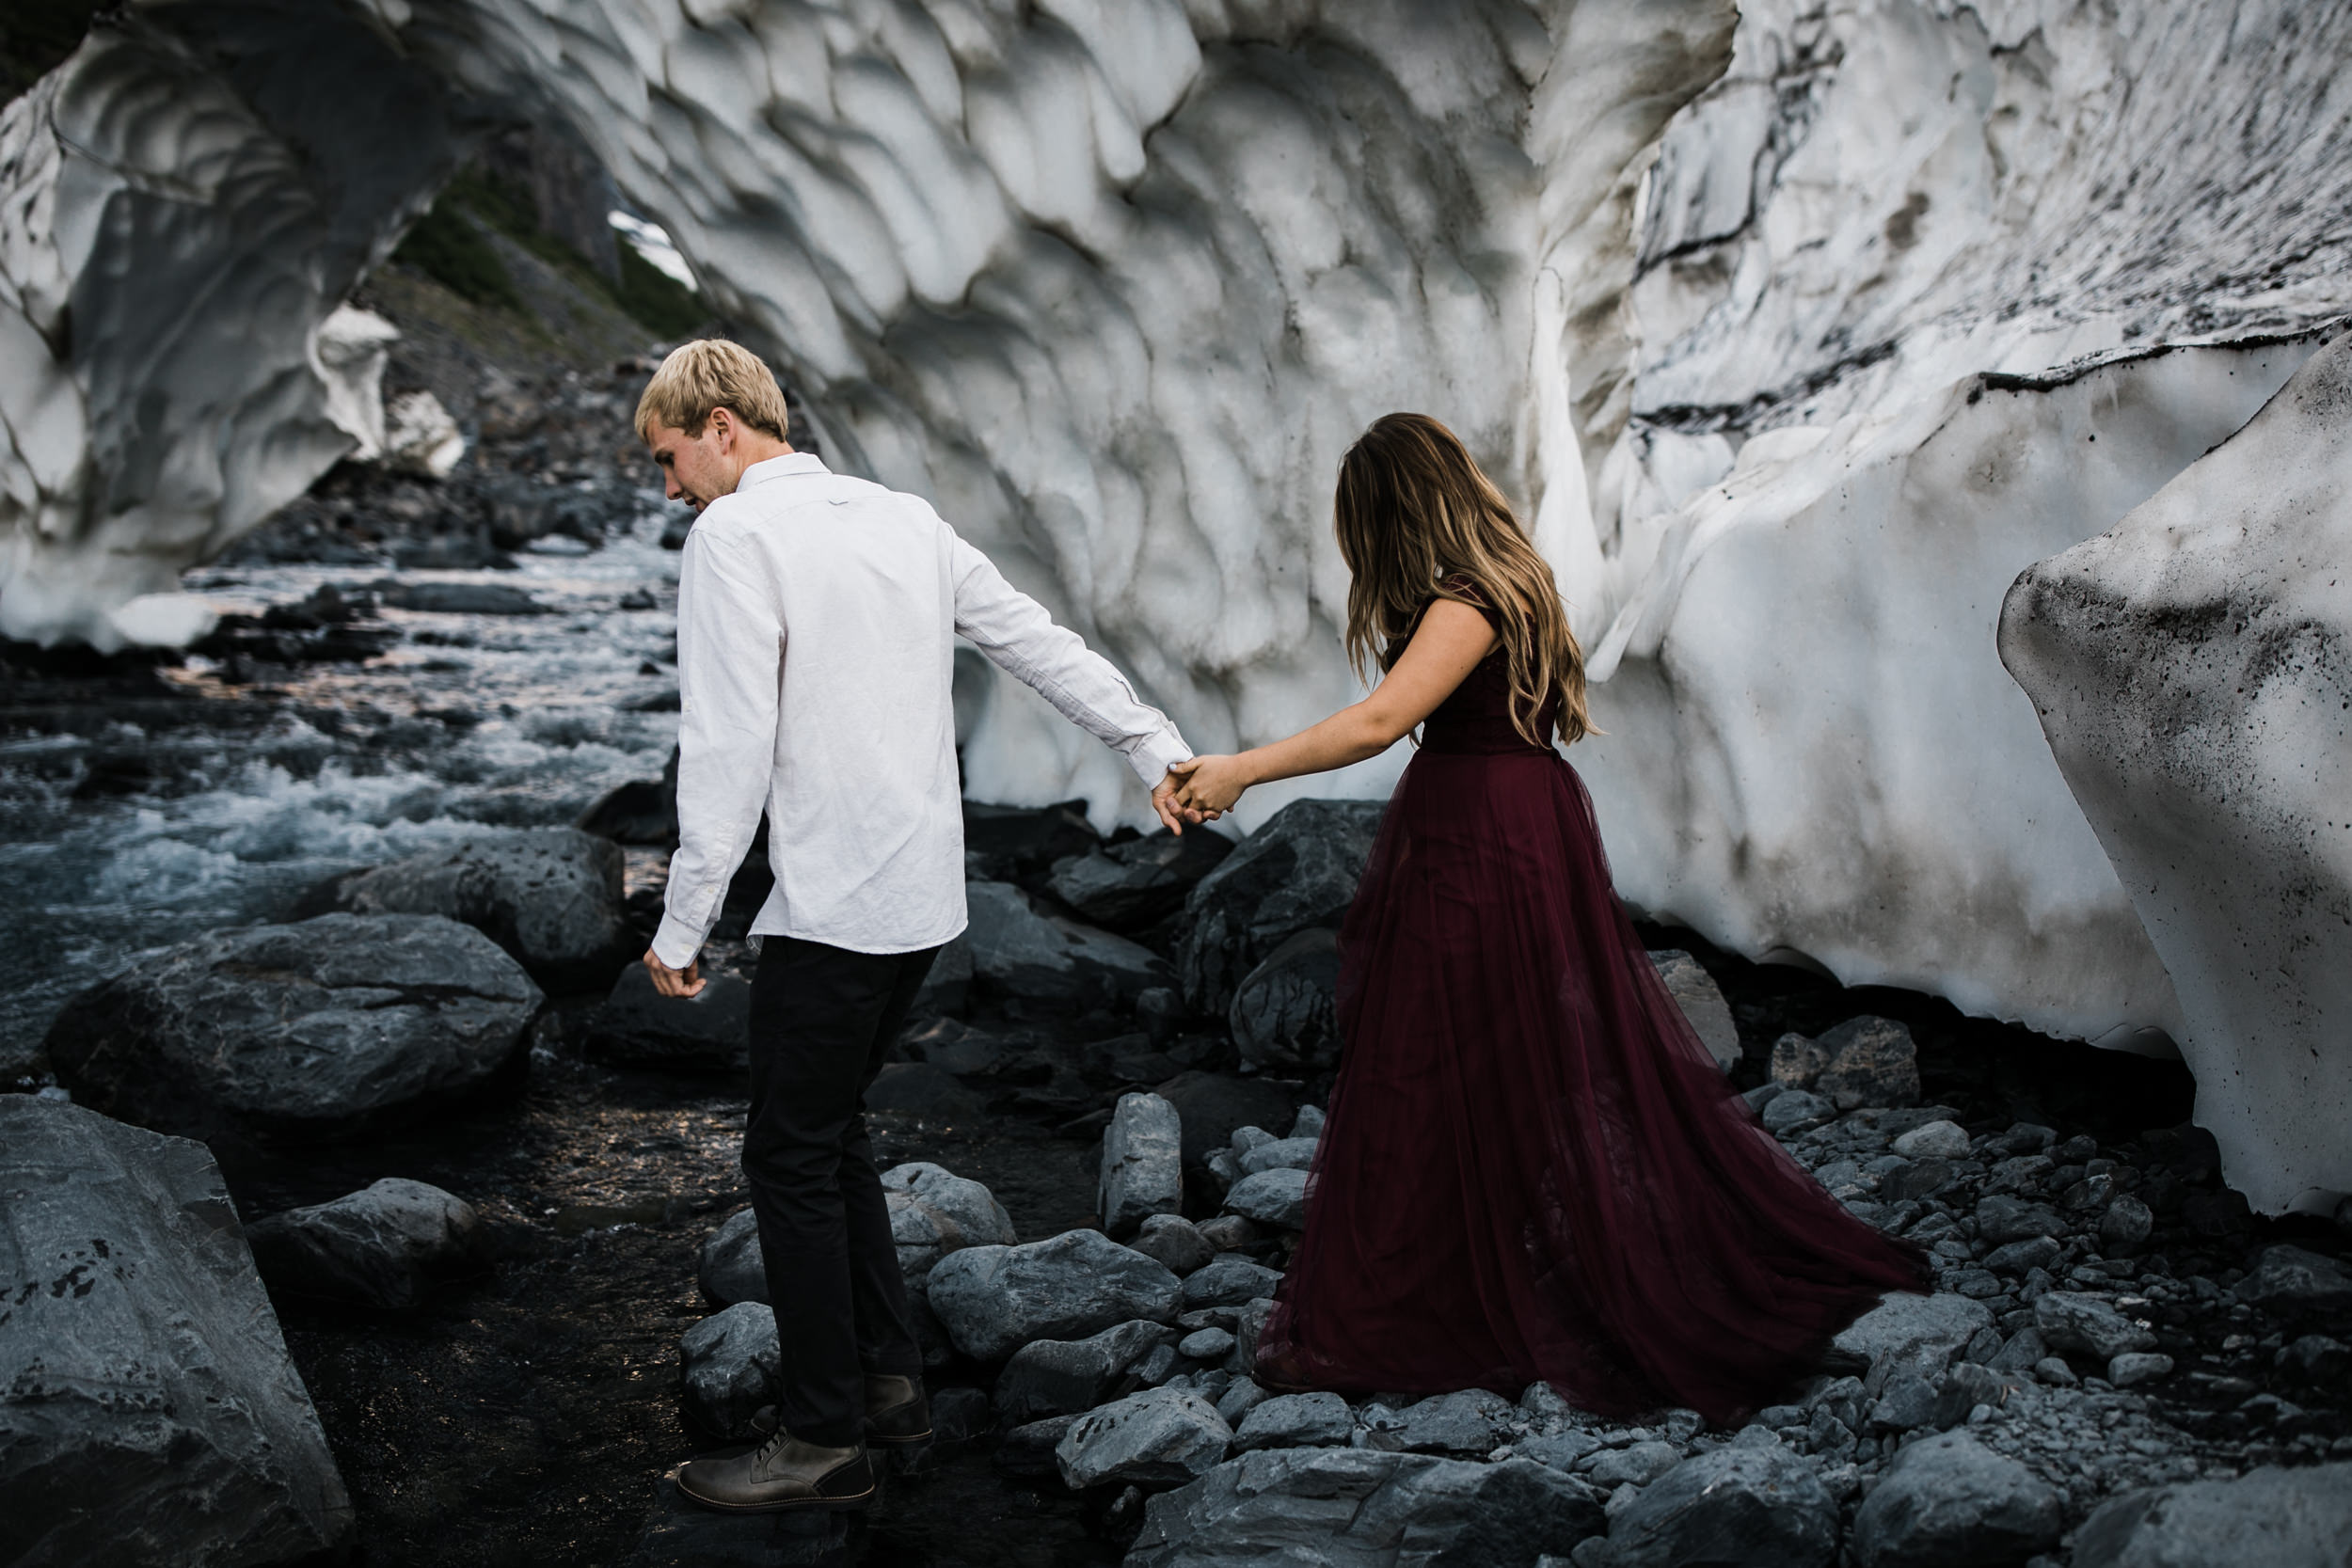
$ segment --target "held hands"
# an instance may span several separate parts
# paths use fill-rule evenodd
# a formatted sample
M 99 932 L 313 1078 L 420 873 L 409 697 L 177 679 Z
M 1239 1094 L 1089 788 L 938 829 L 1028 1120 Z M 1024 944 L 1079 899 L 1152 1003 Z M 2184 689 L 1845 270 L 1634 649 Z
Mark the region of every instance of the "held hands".
M 649 947 L 643 957 L 643 962 L 650 974 L 657 990 L 661 996 L 690 998 L 697 995 L 705 989 L 706 981 L 700 976 L 698 958 L 682 970 L 671 969 Z
M 1181 784 L 1174 800 L 1178 808 L 1192 814 L 1192 820 L 1215 820 L 1232 809 L 1253 781 L 1239 757 L 1228 754 L 1196 756 L 1170 768 L 1169 778 Z

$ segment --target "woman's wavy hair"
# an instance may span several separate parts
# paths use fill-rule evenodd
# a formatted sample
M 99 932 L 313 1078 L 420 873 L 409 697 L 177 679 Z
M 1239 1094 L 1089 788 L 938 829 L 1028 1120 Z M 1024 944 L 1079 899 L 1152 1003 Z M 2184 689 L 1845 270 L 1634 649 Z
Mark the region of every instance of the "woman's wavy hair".
M 1350 448 L 1341 464 L 1333 512 L 1340 550 L 1352 574 L 1345 639 L 1349 658 L 1359 678 L 1392 667 L 1431 600 L 1445 598 L 1494 608 L 1508 663 L 1513 724 L 1532 745 L 1549 746 L 1552 736 L 1538 730 L 1549 707 L 1565 744 L 1591 733 L 1582 658 L 1548 562 L 1537 553 L 1508 502 L 1448 427 L 1422 414 L 1394 413 L 1377 420 Z

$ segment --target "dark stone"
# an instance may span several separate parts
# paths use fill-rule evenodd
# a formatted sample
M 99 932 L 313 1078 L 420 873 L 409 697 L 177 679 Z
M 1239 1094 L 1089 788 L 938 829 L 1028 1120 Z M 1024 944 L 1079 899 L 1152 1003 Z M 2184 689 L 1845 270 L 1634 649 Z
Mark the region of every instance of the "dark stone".
M 197 1136 L 331 1137 L 372 1127 L 483 1087 L 516 1056 L 543 996 L 519 965 L 480 931 L 438 916 L 332 914 L 295 924 L 215 932 L 136 958 L 128 969 L 70 999 L 52 1026 L 44 1047 L 61 1080 L 81 1101 L 125 1120 Z
M 740 1073 L 747 1069 L 750 984 L 734 976 L 704 969 L 704 990 L 691 998 L 663 997 L 642 963 L 625 968 L 606 1001 L 590 1016 L 586 1043 L 590 1057 L 609 1065 L 695 1072 Z
M 1235 1131 L 1244 1126 L 1284 1127 L 1295 1114 L 1295 1102 L 1286 1091 L 1263 1079 L 1191 1070 L 1157 1085 L 1154 1092 L 1176 1107 L 1181 1121 L 1184 1164 L 1189 1169 L 1201 1165 L 1214 1152 L 1228 1148 Z
M 1101 843 L 1087 817 L 1087 803 L 1082 799 L 1041 808 L 999 806 L 965 800 L 962 807 L 966 876 L 975 880 L 1017 882 L 1041 879 L 1056 863 L 1073 856 L 1086 856 Z
M 1280 1272 L 1239 1257 L 1215 1260 L 1184 1276 L 1182 1302 L 1186 1311 L 1214 1307 L 1237 1307 L 1256 1299 L 1272 1296 L 1282 1276 Z
M 1911 1162 L 1899 1169 L 1888 1172 L 1880 1179 L 1879 1195 L 1887 1203 L 1923 1199 L 1943 1190 L 1952 1180 L 1952 1168 L 1948 1161 L 1933 1158 L 1924 1158 Z
M 677 839 L 675 792 L 679 756 L 675 744 L 659 781 L 633 781 L 612 787 L 583 811 L 573 825 L 580 830 L 626 845 L 675 846 Z
M 1180 836 L 1165 830 L 1136 839 L 1105 845 L 1055 866 L 1048 889 L 1084 919 L 1105 929 L 1125 934 L 1136 933 L 1181 911 L 1191 889 L 1232 853 L 1234 841 L 1213 830 L 1197 826 Z
M 1132 1004 L 1143 990 L 1166 984 L 1171 975 L 1164 959 L 1139 944 L 1065 918 L 1039 912 L 1023 891 L 1008 882 L 977 881 L 966 885 L 971 922 L 966 933 L 976 982 L 993 993 L 1072 1010 Z
M 2261 1568 L 2342 1568 L 2352 1535 L 2352 1464 L 2342 1463 L 2288 1469 L 2265 1465 L 2237 1480 L 2182 1482 L 2117 1497 L 2101 1505 L 2078 1529 L 2072 1560 L 2074 1568 L 2172 1568 L 2191 1564 L 2259 1564 Z
M 1337 928 L 1351 901 L 1385 808 L 1379 801 L 1296 800 L 1282 808 L 1196 886 L 1185 903 L 1185 933 L 1178 959 L 1186 1004 L 1209 1016 L 1224 1016 L 1242 980 L 1289 938 L 1310 927 Z
M 1058 1478 L 1058 1467 L 1055 1455 L 1058 1443 L 1079 1418 L 1075 1413 L 1053 1417 L 1015 1426 L 1002 1433 L 992 1463 L 1005 1475 L 1023 1478 Z
M 284 1212 L 254 1222 L 248 1232 L 257 1266 L 273 1290 L 393 1311 L 408 1311 L 421 1305 L 439 1282 L 480 1275 L 490 1265 L 488 1237 L 472 1206 L 436 1186 L 390 1177 L 331 1202 Z
M 1652 1482 L 1611 1524 L 1608 1537 L 1612 1568 L 1687 1568 L 1706 1564 L 1739 1564 L 1742 1568 L 1828 1568 L 1836 1553 L 1838 1508 L 1809 1465 L 1780 1444 L 1719 1449 L 1682 1462 Z
M 550 991 L 600 990 L 610 985 L 620 968 L 643 952 L 643 944 L 627 923 L 623 888 L 625 859 L 617 843 L 572 828 L 501 831 L 390 863 L 344 874 L 313 892 L 298 913 L 441 915 L 473 927 L 491 938 Z
M 217 1166 L 202 1144 L 141 1131 L 70 1103 L 0 1095 L 0 1206 L 7 1215 L 0 1261 L 0 1561 L 119 1568 L 174 1568 L 192 1563 L 281 1563 L 337 1549 L 351 1536 L 353 1513 L 302 1380 L 292 1362 Z
M 2060 1215 L 2048 1205 L 2027 1202 L 1996 1193 L 1979 1199 L 1975 1212 L 1980 1239 L 1995 1244 L 2067 1234 L 2069 1228 Z
M 541 604 L 521 589 L 505 585 L 442 581 L 408 582 L 384 578 L 367 585 L 367 591 L 374 594 L 388 607 L 421 612 L 485 615 L 536 615 L 553 612 L 550 607 Z
M 1144 1318 L 1122 1323 L 1080 1340 L 1035 1340 L 1014 1352 L 995 1383 L 994 1408 L 1006 1422 L 1018 1426 L 1056 1415 L 1075 1414 L 1089 1410 L 1118 1392 L 1122 1374 L 1147 1353 L 1176 1341 L 1179 1330 Z
M 1604 1528 L 1601 1506 L 1587 1486 L 1546 1466 L 1522 1458 L 1488 1464 L 1366 1449 L 1268 1449 L 1225 1463 L 1190 1484 L 1150 1499 L 1142 1533 L 1126 1559 L 1128 1568 L 1235 1568 L 1270 1562 L 1412 1562 L 1420 1568 L 1492 1568 L 1505 1564 L 1531 1565 L 1544 1553 L 1563 1556 Z
M 2352 1311 L 2352 1274 L 2332 1259 L 2296 1246 L 2280 1244 L 2265 1249 L 2252 1274 L 2235 1289 L 2239 1299 L 2283 1317 L 2322 1317 L 2340 1321 Z
M 1992 1453 L 1964 1433 L 1954 1432 L 1914 1442 L 1897 1454 L 1855 1516 L 1851 1542 L 1862 1568 L 1963 1568 L 2016 1561 L 2055 1545 L 2062 1528 L 2062 1503 L 2056 1490 L 2018 1462 Z
M 1096 1230 L 1072 1230 L 1050 1240 L 1017 1246 L 987 1245 L 963 1248 L 941 1259 L 930 1273 L 929 1302 L 960 1351 L 978 1361 L 1002 1361 L 1034 1339 L 1080 1338 L 1136 1318 L 1170 1323 L 1179 1309 L 1183 1290 L 1176 1276 L 1156 1261 L 1109 1240 Z
M 944 1119 L 977 1117 L 982 1111 L 982 1101 L 944 1069 L 929 1063 L 894 1063 L 883 1066 L 864 1097 L 867 1110 L 896 1112 Z
M 1319 927 L 1302 931 L 1288 939 L 1241 981 L 1228 1012 L 1229 1025 L 1244 1064 L 1279 1072 L 1319 1073 L 1336 1066 L 1341 1047 L 1335 1006 L 1339 961 L 1336 931 Z
M 1841 1113 L 1864 1107 L 1895 1107 L 1915 1105 L 1921 1094 L 1915 1047 L 1907 1026 L 1891 1019 L 1865 1016 L 1847 1021 L 1820 1036 L 1815 1043 L 1825 1062 L 1812 1089 L 1830 1099 Z

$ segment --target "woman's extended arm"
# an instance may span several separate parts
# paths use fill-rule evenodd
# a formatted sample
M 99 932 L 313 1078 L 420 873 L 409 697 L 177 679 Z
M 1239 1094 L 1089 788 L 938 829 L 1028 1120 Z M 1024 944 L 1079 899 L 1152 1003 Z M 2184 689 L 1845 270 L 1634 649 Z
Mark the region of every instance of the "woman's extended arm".
M 1283 740 L 1236 754 L 1198 756 L 1168 770 L 1184 783 L 1179 799 L 1184 804 L 1214 815 L 1229 810 L 1247 788 L 1258 784 L 1341 768 L 1377 755 L 1416 727 L 1449 696 L 1495 646 L 1497 636 L 1481 611 L 1458 601 L 1440 599 L 1431 605 L 1394 666 L 1367 698 Z

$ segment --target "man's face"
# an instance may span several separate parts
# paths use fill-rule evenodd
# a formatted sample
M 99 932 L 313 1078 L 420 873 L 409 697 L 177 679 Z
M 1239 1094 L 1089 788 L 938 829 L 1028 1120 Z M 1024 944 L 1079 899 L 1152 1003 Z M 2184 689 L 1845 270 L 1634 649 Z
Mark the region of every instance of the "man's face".
M 664 475 L 666 498 L 684 500 L 698 514 L 716 499 L 734 491 L 744 466 L 736 453 L 739 428 L 728 409 L 714 410 L 700 436 L 689 437 L 683 431 L 656 420 L 648 450 Z

